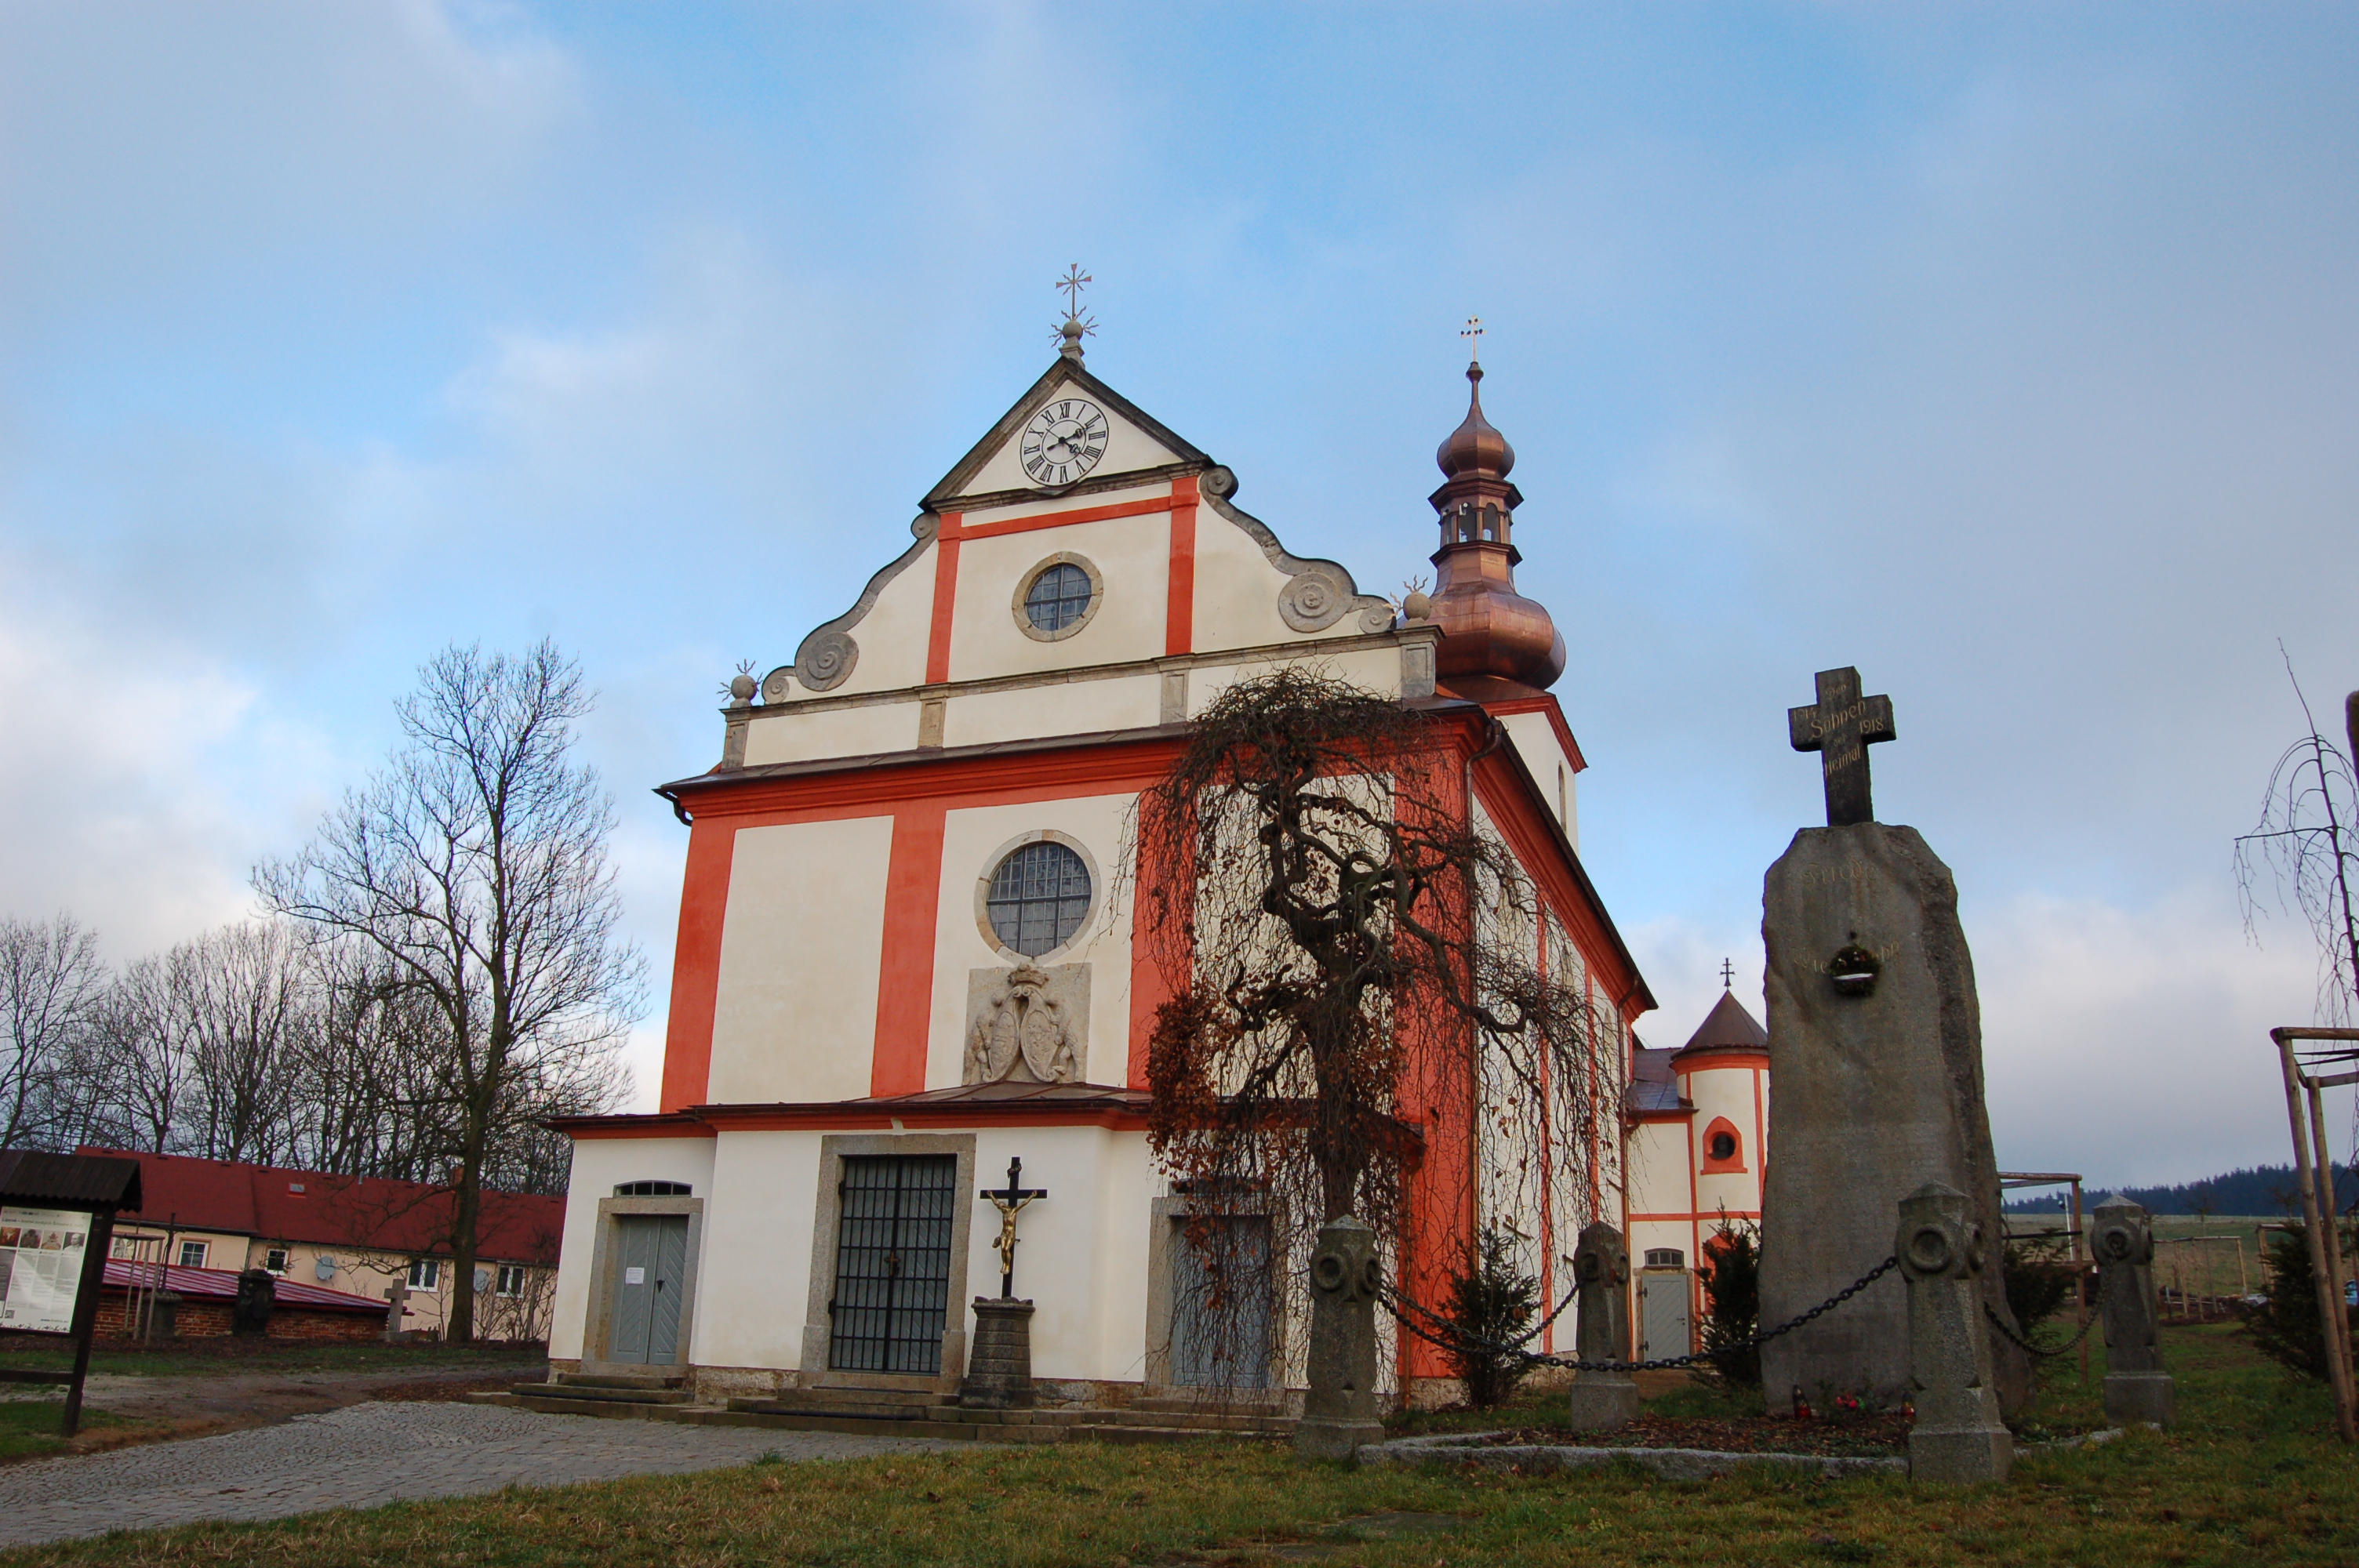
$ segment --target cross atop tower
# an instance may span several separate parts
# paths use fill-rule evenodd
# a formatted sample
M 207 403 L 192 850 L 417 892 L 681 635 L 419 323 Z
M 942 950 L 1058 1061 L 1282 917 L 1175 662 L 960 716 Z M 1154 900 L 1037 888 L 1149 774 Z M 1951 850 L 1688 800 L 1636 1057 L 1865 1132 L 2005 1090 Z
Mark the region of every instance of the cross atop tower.
M 1479 341 L 1485 331 L 1478 316 L 1470 316 L 1459 335 L 1470 341 L 1470 363 L 1479 363 Z
M 1795 751 L 1821 752 L 1828 827 L 1845 827 L 1873 821 L 1868 745 L 1896 739 L 1892 705 L 1887 696 L 1862 697 L 1860 676 L 1853 666 L 1816 674 L 1817 704 L 1789 709 L 1789 741 Z
M 1724 989 L 1733 989 L 1733 962 L 1729 959 L 1724 957 L 1722 971 Z
M 1091 276 L 1083 273 L 1076 263 L 1070 265 L 1068 274 L 1053 286 L 1068 295 L 1067 319 L 1054 331 L 1053 336 L 1060 345 L 1060 354 L 1078 361 L 1082 358 L 1082 338 L 1095 333 L 1095 321 L 1082 317 L 1078 309 L 1082 288 L 1093 281 Z

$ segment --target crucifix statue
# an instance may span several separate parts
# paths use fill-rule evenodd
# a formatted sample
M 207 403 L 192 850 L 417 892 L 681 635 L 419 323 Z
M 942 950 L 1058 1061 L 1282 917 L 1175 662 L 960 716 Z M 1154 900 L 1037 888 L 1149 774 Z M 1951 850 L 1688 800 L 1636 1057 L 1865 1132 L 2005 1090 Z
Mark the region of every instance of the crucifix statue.
M 1011 1158 L 1006 1188 L 999 1190 L 985 1189 L 977 1195 L 984 1200 L 991 1202 L 1002 1215 L 1001 1231 L 995 1244 L 1003 1263 L 1001 1300 L 1012 1299 L 1013 1263 L 1016 1244 L 1016 1216 L 1028 1205 L 1048 1195 L 1045 1189 L 1025 1189 L 1020 1186 L 1021 1159 Z
M 1793 750 L 1821 753 L 1827 823 L 1831 827 L 1846 827 L 1873 821 L 1868 745 L 1896 738 L 1892 706 L 1888 696 L 1862 697 L 1860 676 L 1853 666 L 1816 674 L 1817 704 L 1789 709 L 1789 737 Z

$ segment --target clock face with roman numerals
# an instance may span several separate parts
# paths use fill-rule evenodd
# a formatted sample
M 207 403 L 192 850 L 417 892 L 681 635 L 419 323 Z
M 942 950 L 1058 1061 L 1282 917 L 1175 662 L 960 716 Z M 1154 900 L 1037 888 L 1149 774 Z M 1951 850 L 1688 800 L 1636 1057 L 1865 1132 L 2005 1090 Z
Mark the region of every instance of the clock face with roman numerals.
M 1045 486 L 1063 485 L 1081 479 L 1093 469 L 1105 452 L 1109 424 L 1103 412 L 1087 401 L 1067 398 L 1046 404 L 1025 427 L 1020 442 L 1021 465 L 1036 482 Z

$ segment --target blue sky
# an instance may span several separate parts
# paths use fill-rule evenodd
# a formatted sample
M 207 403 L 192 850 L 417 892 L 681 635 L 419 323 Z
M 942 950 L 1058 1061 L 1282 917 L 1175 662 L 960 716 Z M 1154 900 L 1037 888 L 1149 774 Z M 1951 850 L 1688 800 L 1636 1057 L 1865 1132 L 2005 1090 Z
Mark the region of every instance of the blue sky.
M 1384 591 L 1429 568 L 1431 449 L 1463 411 L 1462 319 L 1485 318 L 1486 408 L 1517 446 L 1523 587 L 1555 611 L 1572 656 L 1557 691 L 1593 766 L 1581 780 L 1584 856 L 1665 1005 L 1642 1032 L 1675 1044 L 1712 1001 L 1723 953 L 1758 1011 L 1760 872 L 1819 808 L 1815 762 L 1786 749 L 1782 718 L 1821 667 L 1853 663 L 1896 703 L 1901 739 L 1875 753 L 1880 816 L 1918 826 L 1956 871 L 1982 980 L 1994 1124 L 2004 1162 L 2144 1182 L 2284 1156 L 2264 1028 L 2312 1016 L 2314 959 L 2295 921 L 2244 936 L 2228 852 L 2298 721 L 2278 639 L 2325 713 L 2356 683 L 2359 111 L 2347 86 L 2359 16 L 2337 7 L 730 7 L 0 4 L 0 910 L 79 912 L 123 957 L 242 914 L 253 860 L 292 848 L 391 739 L 391 701 L 442 642 L 560 640 L 604 694 L 588 741 L 618 797 L 631 926 L 665 969 L 684 836 L 645 786 L 710 764 L 720 741 L 713 690 L 741 657 L 769 668 L 906 544 L 916 501 L 1047 363 L 1060 269 L 1093 273 L 1092 368 L 1241 476 L 1240 503 Z M 659 1011 L 637 1054 L 650 1087 Z

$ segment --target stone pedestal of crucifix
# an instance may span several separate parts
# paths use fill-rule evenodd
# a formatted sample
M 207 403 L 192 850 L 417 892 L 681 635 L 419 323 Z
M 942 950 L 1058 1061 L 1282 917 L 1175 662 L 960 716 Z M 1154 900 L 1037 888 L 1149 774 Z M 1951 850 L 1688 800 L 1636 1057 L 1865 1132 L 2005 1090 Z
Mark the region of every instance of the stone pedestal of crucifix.
M 2100 1278 L 2100 1315 L 2107 1355 L 2103 1409 L 2110 1421 L 2169 1426 L 2175 1410 L 2175 1383 L 2161 1364 L 2152 1267 L 2154 1246 L 2147 1210 L 2125 1197 L 2114 1195 L 2095 1207 L 2090 1240 Z
M 1916 1411 L 1909 1436 L 1910 1473 L 1913 1479 L 1965 1483 L 2004 1479 L 2012 1466 L 2013 1439 L 2000 1414 L 1980 1284 L 1995 1235 L 1973 1218 L 1967 1195 L 1938 1183 L 1928 1183 L 1901 1203 L 1894 1247 L 1907 1290 L 1910 1396 Z
M 1573 1259 L 1576 1295 L 1575 1343 L 1577 1358 L 1583 1363 L 1630 1361 L 1629 1260 L 1624 1238 L 1614 1227 L 1598 1220 L 1581 1231 Z M 1639 1397 L 1632 1374 L 1626 1370 L 1593 1370 L 1585 1367 L 1576 1372 L 1569 1395 L 1568 1426 L 1576 1431 L 1604 1431 L 1625 1425 L 1639 1414 Z
M 1035 1310 L 1033 1302 L 1013 1298 L 1013 1266 L 1017 1240 L 1016 1217 L 1024 1208 L 1048 1195 L 1045 1190 L 1021 1187 L 1021 1159 L 1011 1159 L 1006 1189 L 982 1191 L 978 1197 L 993 1204 L 1002 1216 L 1001 1232 L 995 1244 L 1003 1264 L 1002 1290 L 998 1298 L 977 1296 L 972 1303 L 977 1322 L 960 1390 L 959 1405 L 972 1409 L 1029 1409 L 1036 1401 L 1029 1351 L 1029 1325 Z
M 1384 1441 L 1376 1393 L 1376 1341 L 1374 1312 L 1382 1279 L 1373 1228 L 1360 1219 L 1346 1217 L 1323 1225 L 1310 1264 L 1311 1315 L 1307 1360 L 1308 1393 L 1293 1438 L 1295 1451 L 1310 1457 L 1349 1459 L 1361 1445 Z
M 1760 1276 L 1760 1323 L 1774 1326 L 1819 1304 L 1869 1271 L 1887 1254 L 1895 1203 L 1930 1182 L 1961 1191 L 1984 1236 L 2002 1236 L 1998 1179 L 1984 1102 L 1978 1001 L 1952 875 L 1914 829 L 1874 821 L 1866 747 L 1896 736 L 1890 699 L 1863 696 L 1856 670 L 1820 672 L 1816 705 L 1788 711 L 1792 747 L 1821 753 L 1828 827 L 1802 829 L 1766 877 L 1763 924 L 1771 1083 Z M 1764 1396 L 1771 1412 L 1790 1410 L 1796 1391 L 1821 1408 L 1841 1393 L 1883 1407 L 1897 1402 L 1908 1381 L 1908 1306 L 1899 1281 L 1886 1277 L 1835 1309 L 1763 1346 Z M 2010 1411 L 2028 1396 L 2029 1368 L 2024 1355 L 2002 1342 L 1991 1346 L 1997 1390 Z M 1999 1255 L 1978 1276 L 1984 1303 L 2011 1328 Z

